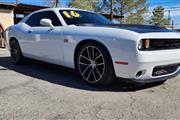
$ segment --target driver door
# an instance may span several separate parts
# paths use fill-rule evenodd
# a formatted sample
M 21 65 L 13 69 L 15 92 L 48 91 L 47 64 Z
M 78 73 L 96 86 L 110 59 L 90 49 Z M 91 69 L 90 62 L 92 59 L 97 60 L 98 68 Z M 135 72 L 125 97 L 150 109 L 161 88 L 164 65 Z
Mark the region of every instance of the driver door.
M 62 65 L 63 63 L 63 33 L 60 21 L 57 16 L 53 11 L 42 11 L 44 12 L 39 12 L 32 15 L 26 22 L 27 25 L 29 26 L 26 34 L 27 35 L 26 40 L 24 46 L 26 49 L 26 53 L 35 59 L 41 60 L 43 61 Z M 40 23 L 41 20 L 45 18 L 51 20 L 54 27 L 53 29 L 48 26 L 42 26 Z

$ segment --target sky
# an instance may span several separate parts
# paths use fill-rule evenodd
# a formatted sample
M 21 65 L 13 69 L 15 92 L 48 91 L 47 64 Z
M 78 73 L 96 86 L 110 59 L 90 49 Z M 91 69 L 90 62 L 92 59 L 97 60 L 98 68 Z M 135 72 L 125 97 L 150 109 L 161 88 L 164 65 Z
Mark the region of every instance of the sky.
M 163 6 L 165 9 L 165 15 L 167 18 L 169 13 L 168 10 L 172 10 L 170 12 L 171 20 L 175 21 L 174 22 L 174 24 L 175 28 L 180 29 L 180 0 L 148 0 L 149 12 L 151 12 L 152 12 L 155 7 L 159 6 Z M 148 13 L 150 14 L 152 13 Z
M 179 24 L 179 29 L 180 27 L 180 0 L 147 0 L 148 2 L 149 10 L 149 14 L 151 14 L 151 13 L 155 7 L 160 6 L 160 5 L 164 7 L 166 11 L 165 14 L 167 18 L 168 15 L 168 10 L 171 10 L 170 15 L 171 15 L 171 19 L 173 20 L 175 25 L 178 24 Z M 20 3 L 30 4 L 39 5 L 44 6 L 42 5 L 47 5 L 47 1 L 46 3 L 47 0 L 19 0 Z M 60 0 L 61 2 L 61 7 L 66 7 L 69 1 L 70 0 Z M 14 2 L 17 0 L 0 0 L 0 2 Z

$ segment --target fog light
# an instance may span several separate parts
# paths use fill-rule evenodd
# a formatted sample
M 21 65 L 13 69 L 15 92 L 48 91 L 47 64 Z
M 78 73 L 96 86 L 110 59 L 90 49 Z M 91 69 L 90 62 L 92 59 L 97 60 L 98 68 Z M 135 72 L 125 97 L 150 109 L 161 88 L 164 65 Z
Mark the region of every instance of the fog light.
M 136 74 L 136 78 L 137 78 L 143 75 L 141 74 L 144 72 L 140 71 Z

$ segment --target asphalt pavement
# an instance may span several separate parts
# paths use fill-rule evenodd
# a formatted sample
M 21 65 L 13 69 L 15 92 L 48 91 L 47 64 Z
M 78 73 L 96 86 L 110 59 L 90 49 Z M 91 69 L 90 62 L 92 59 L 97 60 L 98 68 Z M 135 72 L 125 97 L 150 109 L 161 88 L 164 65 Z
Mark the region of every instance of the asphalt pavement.
M 44 64 L 40 63 L 29 60 L 24 64 L 20 65 L 16 65 L 12 64 L 9 55 L 8 51 L 4 49 L 0 49 L 0 120 L 10 119 L 21 120 L 29 120 L 33 119 L 37 120 L 41 119 L 54 120 L 62 119 L 95 120 L 100 119 L 111 120 L 121 119 L 128 120 L 136 120 L 134 119 L 143 120 L 151 119 L 174 120 L 180 120 L 180 74 L 178 77 L 169 80 L 163 84 L 135 85 L 123 83 L 116 81 L 113 85 L 107 86 L 92 87 L 87 85 L 80 79 L 78 75 L 70 70 L 61 68 L 43 63 Z

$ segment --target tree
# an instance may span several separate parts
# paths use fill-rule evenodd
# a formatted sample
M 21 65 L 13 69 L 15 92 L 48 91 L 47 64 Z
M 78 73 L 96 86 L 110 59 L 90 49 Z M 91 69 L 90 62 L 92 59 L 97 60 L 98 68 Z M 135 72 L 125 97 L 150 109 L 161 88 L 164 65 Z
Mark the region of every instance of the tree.
M 99 0 L 74 0 L 70 1 L 68 6 L 71 7 L 80 8 L 78 9 L 83 9 L 87 10 L 96 11 L 96 6 L 99 2 Z
M 164 8 L 161 6 L 159 6 L 155 8 L 154 7 L 151 18 L 149 21 L 150 24 L 160 27 L 164 27 L 168 25 L 170 25 L 170 18 L 166 19 L 164 16 Z
M 118 15 L 125 16 L 124 22 L 131 24 L 144 24 L 145 22 L 144 15 L 147 11 L 147 0 L 114 0 L 114 3 L 113 8 L 114 14 Z M 111 4 L 111 0 L 73 0 L 69 3 L 69 7 L 74 7 L 83 9 L 97 11 L 95 12 L 108 13 L 109 15 L 111 8 L 110 9 Z
M 100 0 L 98 4 L 96 6 L 96 11 L 104 13 L 108 13 L 106 12 L 110 11 L 110 0 Z
M 144 24 L 145 22 L 144 15 L 148 10 L 147 4 L 147 0 L 116 0 L 118 1 L 120 5 L 119 4 L 120 8 L 119 6 L 119 12 L 121 16 L 125 16 L 125 20 L 124 21 L 129 24 Z

